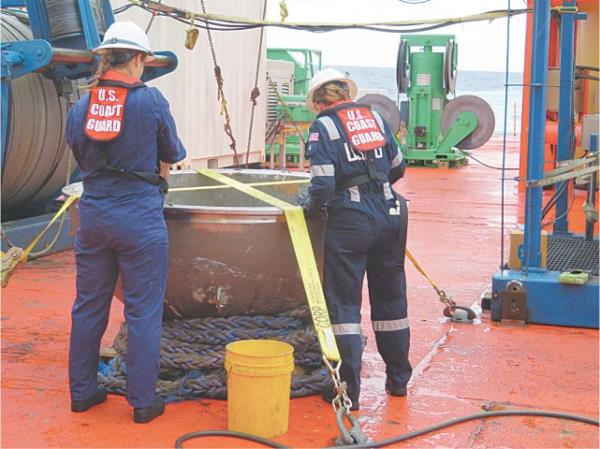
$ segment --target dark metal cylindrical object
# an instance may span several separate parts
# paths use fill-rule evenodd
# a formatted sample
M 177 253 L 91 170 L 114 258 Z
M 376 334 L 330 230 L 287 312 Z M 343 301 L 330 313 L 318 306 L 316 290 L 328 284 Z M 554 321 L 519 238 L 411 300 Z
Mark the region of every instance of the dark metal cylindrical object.
M 169 234 L 169 271 L 164 313 L 169 317 L 192 317 L 273 314 L 307 304 L 284 212 L 263 202 L 192 171 L 180 171 L 170 174 L 170 192 L 166 198 L 164 211 Z M 308 180 L 308 174 L 265 170 L 218 170 L 223 173 L 245 183 Z M 307 220 L 308 228 L 318 266 L 322 268 L 325 221 L 321 216 Z M 282 183 L 255 187 L 289 203 L 295 204 L 298 191 L 305 183 Z M 177 191 L 179 187 L 220 186 L 211 190 Z M 116 294 L 122 300 L 122 293 L 118 287 Z M 72 214 L 78 210 L 74 206 Z
M 37 74 L 29 74 L 22 77 L 9 81 L 9 118 L 6 133 L 6 152 L 3 164 L 1 188 L 2 192 L 2 210 L 3 220 L 25 216 L 31 206 L 49 199 L 55 193 L 67 182 L 76 168 L 76 164 L 67 145 L 64 133 L 68 103 L 66 97 L 58 93 L 57 84 Z M 3 43 L 14 41 L 33 39 L 30 29 L 18 19 L 8 14 L 1 14 L 1 39 Z M 75 101 L 77 92 L 71 82 L 60 83 L 61 90 L 72 89 Z
M 59 46 L 66 38 L 70 38 L 78 35 L 83 34 L 83 28 L 80 11 L 76 0 L 46 0 L 45 2 L 50 28 L 52 43 Z M 106 26 L 102 9 L 102 0 L 88 0 L 90 4 L 99 32 L 102 33 L 106 30 Z

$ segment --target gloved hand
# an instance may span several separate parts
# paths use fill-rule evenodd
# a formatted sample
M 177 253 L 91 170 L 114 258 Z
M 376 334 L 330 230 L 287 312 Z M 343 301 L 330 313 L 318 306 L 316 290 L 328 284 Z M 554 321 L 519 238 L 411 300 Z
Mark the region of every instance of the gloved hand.
M 306 188 L 305 190 L 300 191 L 297 198 L 297 203 L 305 210 L 307 210 L 310 204 L 311 200 L 311 196 Z
M 302 207 L 307 217 L 313 217 L 320 216 L 322 212 L 321 210 L 314 210 L 312 203 L 312 198 L 307 190 L 302 190 L 298 195 L 297 200 L 298 204 Z

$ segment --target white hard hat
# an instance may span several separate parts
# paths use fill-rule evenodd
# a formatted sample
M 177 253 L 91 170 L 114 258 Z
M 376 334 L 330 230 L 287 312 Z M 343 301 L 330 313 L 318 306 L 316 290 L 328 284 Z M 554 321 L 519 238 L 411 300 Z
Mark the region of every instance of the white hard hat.
M 122 21 L 118 22 L 115 22 L 109 27 L 104 36 L 103 42 L 95 50 L 108 49 L 128 49 L 137 50 L 148 54 L 152 54 L 151 47 L 146 33 L 137 25 L 130 21 Z
M 318 111 L 316 105 L 313 101 L 314 94 L 317 89 L 327 83 L 334 81 L 343 81 L 348 85 L 349 89 L 350 97 L 353 101 L 356 96 L 358 88 L 355 82 L 337 70 L 332 68 L 327 68 L 320 71 L 313 77 L 309 83 L 309 90 L 306 99 L 306 104 L 309 110 L 316 112 Z

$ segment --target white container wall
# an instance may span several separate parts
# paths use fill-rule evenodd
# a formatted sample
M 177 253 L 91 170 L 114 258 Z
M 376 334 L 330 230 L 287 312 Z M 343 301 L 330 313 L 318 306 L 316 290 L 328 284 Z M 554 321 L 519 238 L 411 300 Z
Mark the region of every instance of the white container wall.
M 217 97 L 217 86 L 214 74 L 214 68 L 206 30 L 201 29 L 196 46 L 192 51 L 184 47 L 187 25 L 167 17 L 157 16 L 148 32 L 153 50 L 169 50 L 177 54 L 180 64 L 174 72 L 149 83 L 159 88 L 169 101 L 178 128 L 178 132 L 188 151 L 188 156 L 183 166 L 192 168 L 233 166 L 234 162 L 233 151 L 229 148 L 230 140 L 224 131 L 225 118 L 221 113 L 221 104 Z M 215 48 L 217 61 L 221 68 L 224 81 L 224 90 L 231 119 L 231 124 L 240 163 L 245 162 L 249 131 L 251 110 L 250 94 L 254 87 L 257 62 L 257 57 L 260 57 L 259 86 L 261 95 L 257 98 L 249 158 L 250 163 L 262 162 L 264 158 L 264 143 L 267 97 L 267 89 L 265 77 L 266 61 L 266 28 L 260 56 L 259 56 L 260 29 L 241 31 L 211 31 Z M 262 18 L 263 0 L 205 0 L 207 12 L 256 19 Z M 146 30 L 152 15 L 136 6 L 115 16 L 115 20 L 132 20 Z M 201 12 L 200 2 L 187 0 L 168 0 L 166 4 L 196 12 Z M 113 9 L 128 3 L 122 0 L 112 1 Z

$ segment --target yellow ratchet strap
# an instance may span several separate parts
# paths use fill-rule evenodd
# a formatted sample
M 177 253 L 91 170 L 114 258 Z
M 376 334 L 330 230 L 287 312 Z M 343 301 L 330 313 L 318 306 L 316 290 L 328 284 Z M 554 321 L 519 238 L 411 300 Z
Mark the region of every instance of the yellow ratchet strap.
M 432 287 L 437 291 L 439 290 L 439 289 L 432 279 L 429 276 L 421 266 L 416 259 L 408 249 L 406 249 L 405 252 L 406 255 L 410 260 L 413 264 L 417 271 L 425 277 L 429 282 Z
M 300 179 L 296 180 L 276 181 L 259 182 L 244 184 L 246 185 L 255 187 L 258 186 L 286 185 L 299 184 L 305 184 L 309 183 L 309 179 Z M 182 187 L 174 188 L 169 188 L 169 192 L 179 192 L 192 191 L 203 190 L 226 189 L 233 187 L 230 185 L 212 185 L 210 186 Z
M 12 272 L 20 262 L 27 261 L 29 255 L 41 239 L 49 229 L 67 210 L 73 202 L 79 198 L 79 196 L 70 196 L 65 201 L 62 206 L 35 238 L 22 252 L 19 258 L 16 258 L 10 261 L 8 267 L 2 267 L 2 287 L 5 287 Z
M 288 203 L 263 192 L 210 169 L 199 169 L 198 173 L 217 181 L 230 186 L 244 193 L 280 209 L 284 212 L 306 295 L 320 346 L 324 356 L 331 361 L 340 361 L 340 356 L 329 317 L 312 246 L 307 227 L 303 209 Z
M 28 257 L 31 252 L 55 221 L 63 215 L 74 201 L 80 198 L 74 195 L 67 198 L 61 207 L 52 218 L 48 223 L 40 232 L 36 237 L 27 247 L 24 251 L 22 256 L 19 261 L 26 261 Z

